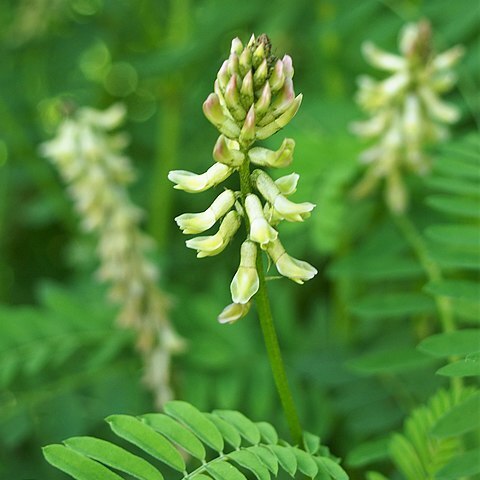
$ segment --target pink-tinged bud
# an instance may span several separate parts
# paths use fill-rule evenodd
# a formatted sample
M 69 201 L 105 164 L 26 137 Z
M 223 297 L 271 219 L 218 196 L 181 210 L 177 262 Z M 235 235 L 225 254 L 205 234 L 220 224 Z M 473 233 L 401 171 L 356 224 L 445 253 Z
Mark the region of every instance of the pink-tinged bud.
M 224 91 L 228 82 L 229 77 L 228 72 L 228 60 L 225 60 L 222 65 L 219 71 L 218 70 L 217 78 L 222 91 Z
M 252 54 L 251 49 L 247 48 L 245 48 L 239 57 L 239 71 L 241 76 L 245 76 L 247 73 L 252 67 Z
M 232 75 L 226 87 L 224 96 L 226 104 L 230 112 L 235 119 L 241 121 L 245 118 L 246 112 L 242 105 L 241 105 L 239 92 L 237 87 L 238 83 L 237 79 L 237 75 Z
M 265 58 L 260 65 L 256 70 L 253 78 L 255 90 L 263 86 L 264 83 L 267 78 L 268 72 L 268 68 L 267 61 Z
M 228 64 L 228 73 L 231 75 L 238 74 L 239 72 L 239 59 L 237 54 L 235 53 L 231 53 L 229 57 Z
M 295 97 L 295 93 L 294 89 L 293 82 L 290 78 L 286 78 L 283 86 L 281 90 L 278 94 L 275 99 L 272 103 L 273 114 L 275 117 L 281 114 L 290 107 Z
M 234 54 L 240 55 L 243 49 L 243 45 L 239 38 L 237 37 L 233 39 L 231 43 L 231 53 L 236 53 Z
M 216 93 L 211 93 L 207 98 L 203 105 L 203 110 L 205 115 L 210 122 L 220 130 L 220 132 L 230 138 L 236 138 L 240 132 L 240 129 L 236 123 L 230 118 L 226 116 L 222 109 L 219 97 Z
M 242 103 L 245 108 L 250 108 L 254 100 L 253 79 L 252 71 L 250 69 L 243 79 L 240 92 L 241 98 Z
M 239 143 L 232 140 L 227 140 L 224 135 L 220 135 L 214 147 L 213 154 L 213 158 L 218 162 L 232 167 L 236 167 L 240 166 L 243 162 L 245 157 L 243 153 L 239 150 Z
M 271 91 L 270 86 L 268 82 L 266 82 L 262 90 L 260 97 L 255 105 L 255 111 L 258 116 L 263 116 L 267 111 L 270 105 L 271 99 Z
M 302 101 L 303 96 L 300 93 L 295 99 L 287 110 L 275 120 L 269 124 L 265 126 L 258 129 L 256 134 L 256 138 L 260 140 L 267 138 L 275 133 L 288 124 L 293 117 L 294 117 L 298 110 Z
M 253 104 L 249 110 L 245 119 L 244 124 L 240 132 L 239 141 L 242 146 L 247 146 L 251 144 L 255 138 L 255 112 Z
M 289 55 L 284 55 L 283 59 L 282 59 L 284 70 L 285 77 L 288 78 L 292 79 L 294 75 L 294 71 L 292 59 Z
M 225 116 L 222 110 L 220 103 L 219 97 L 215 93 L 211 93 L 207 98 L 203 104 L 203 111 L 208 120 L 215 125 L 219 124 L 225 120 Z
M 275 93 L 281 89 L 285 81 L 284 65 L 281 60 L 277 60 L 271 75 L 269 79 L 269 82 L 272 93 Z

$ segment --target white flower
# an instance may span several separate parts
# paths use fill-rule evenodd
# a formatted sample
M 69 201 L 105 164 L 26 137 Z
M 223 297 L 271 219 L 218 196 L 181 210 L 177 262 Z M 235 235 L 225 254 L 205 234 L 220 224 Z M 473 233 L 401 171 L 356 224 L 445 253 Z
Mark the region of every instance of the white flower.
M 168 175 L 169 180 L 176 184 L 173 188 L 193 193 L 202 192 L 222 182 L 231 175 L 233 169 L 226 165 L 220 163 L 216 163 L 202 174 L 196 174 L 188 171 L 178 170 L 170 171 Z
M 293 139 L 285 138 L 278 150 L 274 151 L 261 147 L 254 147 L 249 150 L 248 155 L 251 162 L 257 165 L 275 168 L 282 168 L 287 166 L 292 162 L 295 143 Z
M 280 177 L 274 182 L 283 196 L 288 196 L 292 194 L 295 193 L 300 175 L 293 173 L 288 175 Z
M 237 304 L 245 304 L 249 302 L 252 297 L 256 294 L 259 288 L 259 279 L 256 267 L 257 246 L 252 241 L 246 240 L 241 247 L 241 256 L 240 265 L 231 283 L 230 288 L 233 302 Z
M 247 315 L 248 311 L 249 311 L 251 306 L 251 302 L 244 303 L 246 304 L 232 303 L 225 307 L 218 317 L 218 322 L 222 324 L 229 324 L 233 323 Z
M 217 220 L 225 215 L 235 203 L 235 193 L 231 190 L 226 190 L 220 194 L 208 209 L 200 213 L 185 213 L 175 218 L 176 222 L 184 234 L 194 234 L 201 233 L 213 226 Z
M 255 194 L 248 194 L 245 200 L 245 207 L 250 223 L 250 239 L 255 242 L 259 243 L 262 248 L 264 249 L 268 243 L 274 240 L 278 237 L 278 232 L 274 229 L 273 229 L 264 216 L 263 208 L 259 199 Z
M 273 262 L 274 262 L 279 273 L 284 276 L 289 278 L 297 283 L 302 284 L 315 276 L 319 272 L 311 265 L 304 261 L 296 259 L 287 254 L 279 240 L 276 240 L 268 245 L 267 251 Z
M 238 229 L 241 222 L 238 213 L 234 211 L 230 211 L 224 218 L 217 233 L 211 236 L 203 236 L 190 239 L 186 241 L 186 247 L 197 250 L 197 257 L 202 258 L 208 256 L 213 256 L 222 252 L 226 247 Z

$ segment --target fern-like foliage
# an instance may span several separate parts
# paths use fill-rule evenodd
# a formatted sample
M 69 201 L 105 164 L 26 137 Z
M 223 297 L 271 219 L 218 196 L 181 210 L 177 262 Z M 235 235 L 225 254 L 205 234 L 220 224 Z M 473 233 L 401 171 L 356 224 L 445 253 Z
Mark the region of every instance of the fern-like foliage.
M 304 437 L 305 450 L 279 440 L 277 433 L 273 426 L 265 422 L 254 423 L 238 411 L 218 410 L 209 414 L 201 412 L 187 402 L 172 401 L 165 404 L 164 413 L 145 414 L 139 417 L 124 415 L 112 415 L 106 419 L 112 430 L 116 435 L 127 442 L 135 453 L 126 448 L 107 441 L 91 437 L 76 437 L 66 440 L 63 445 L 50 445 L 44 448 L 44 455 L 48 462 L 78 480 L 120 480 L 124 478 L 113 471 L 120 471 L 140 480 L 182 479 L 187 480 L 246 480 L 251 475 L 258 480 L 266 480 L 279 475 L 282 470 L 294 478 L 297 473 L 312 479 L 333 480 L 345 480 L 349 477 L 321 444 L 319 438 L 308 433 Z
M 453 408 L 460 404 L 472 395 L 473 391 L 469 389 L 460 392 L 441 390 L 425 405 L 414 410 L 405 422 L 403 434 L 394 434 L 390 442 L 389 449 L 391 457 L 396 466 L 408 480 L 432 480 L 439 477 L 435 475 L 453 459 L 463 451 L 463 442 L 461 437 L 457 435 L 449 436 L 438 436 L 432 431 L 438 421 L 450 413 Z

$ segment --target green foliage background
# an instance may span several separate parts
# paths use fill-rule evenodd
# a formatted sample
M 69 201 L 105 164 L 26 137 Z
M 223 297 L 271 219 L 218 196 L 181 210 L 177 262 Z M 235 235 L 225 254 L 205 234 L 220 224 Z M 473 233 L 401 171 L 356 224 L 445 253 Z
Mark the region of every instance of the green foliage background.
M 202 172 L 210 163 L 216 132 L 203 116 L 200 105 L 212 89 L 213 80 L 234 35 L 246 40 L 252 33 L 268 33 L 278 53 L 288 52 L 294 59 L 296 91 L 304 93 L 303 106 L 284 134 L 297 140 L 293 170 L 302 175 L 297 198 L 318 204 L 307 223 L 285 226 L 281 233 L 288 252 L 319 267 L 320 274 L 302 287 L 285 280 L 269 283 L 275 318 L 303 424 L 345 461 L 351 478 L 365 478 L 366 467 L 381 471 L 390 479 L 411 478 L 394 459 L 401 437 L 389 438 L 411 414 L 414 420 L 440 387 L 448 388 L 448 376 L 464 376 L 473 385 L 479 362 L 478 230 L 479 198 L 478 131 L 480 55 L 479 7 L 469 0 L 259 1 L 168 0 L 8 0 L 0 3 L 1 49 L 0 92 L 0 478 L 66 478 L 44 463 L 39 447 L 75 435 L 109 435 L 102 419 L 111 414 L 141 414 L 153 410 L 152 399 L 140 382 L 142 365 L 134 350 L 132 336 L 114 327 L 115 309 L 105 301 L 105 290 L 91 278 L 96 266 L 95 239 L 81 234 L 71 204 L 55 171 L 38 153 L 38 144 L 51 137 L 61 118 L 62 104 L 103 108 L 120 99 L 128 106 L 129 152 L 139 175 L 131 196 L 149 213 L 144 226 L 158 241 L 158 262 L 162 270 L 161 286 L 173 297 L 172 321 L 189 343 L 189 351 L 175 360 L 173 374 L 177 396 L 203 410 L 238 409 L 255 421 L 269 420 L 285 438 L 286 432 L 254 313 L 233 326 L 218 326 L 216 316 L 229 301 L 229 283 L 237 265 L 237 243 L 229 247 L 232 253 L 197 261 L 172 219 L 185 211 L 201 211 L 209 205 L 214 195 L 190 196 L 173 190 L 165 175 L 173 167 Z M 412 221 L 420 227 L 430 254 L 445 272 L 446 281 L 428 284 L 424 270 L 382 204 L 381 195 L 354 204 L 347 195 L 359 172 L 356 158 L 363 145 L 348 132 L 348 123 L 362 116 L 353 101 L 356 75 L 369 70 L 360 54 L 360 45 L 366 38 L 393 52 L 401 25 L 424 16 L 432 21 L 436 46 L 440 50 L 461 42 L 468 50 L 458 69 L 459 87 L 447 98 L 462 108 L 462 121 L 454 127 L 452 140 L 435 152 L 436 167 L 430 178 L 410 181 Z M 432 295 L 445 295 L 453 300 L 460 329 L 468 329 L 454 344 L 471 346 L 452 352 L 433 336 L 441 332 Z M 480 432 L 469 429 L 452 435 L 462 436 L 465 450 L 478 447 Z M 445 366 L 452 353 L 462 365 Z

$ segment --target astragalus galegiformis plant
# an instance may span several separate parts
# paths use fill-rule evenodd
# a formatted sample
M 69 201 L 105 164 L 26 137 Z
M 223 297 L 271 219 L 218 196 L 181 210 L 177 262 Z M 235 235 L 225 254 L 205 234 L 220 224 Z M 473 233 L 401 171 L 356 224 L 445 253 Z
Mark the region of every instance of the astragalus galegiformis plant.
M 237 37 L 232 42 L 230 57 L 221 65 L 214 86 L 214 92 L 209 95 L 203 106 L 206 117 L 221 133 L 213 149 L 214 165 L 201 175 L 181 170 L 171 171 L 168 178 L 176 184 L 174 188 L 193 193 L 201 192 L 219 184 L 236 171 L 240 174 L 240 191 L 225 190 L 218 196 L 207 210 L 201 213 L 189 213 L 178 216 L 175 220 L 185 234 L 199 234 L 209 229 L 219 220 L 223 219 L 217 232 L 213 235 L 196 237 L 186 241 L 187 247 L 195 249 L 199 258 L 216 255 L 224 250 L 244 220 L 247 228 L 247 236 L 241 247 L 239 268 L 231 283 L 232 304 L 226 307 L 219 317 L 220 322 L 224 323 L 236 321 L 248 312 L 252 297 L 258 292 L 260 283 L 257 268 L 258 249 L 266 251 L 280 274 L 298 283 L 311 279 L 318 271 L 311 265 L 288 255 L 280 241 L 276 226 L 281 221 L 300 222 L 309 216 L 314 207 L 310 202 L 294 203 L 286 197 L 295 192 L 299 176 L 294 173 L 280 178 L 275 181 L 260 167 L 278 168 L 287 167 L 292 161 L 295 143 L 293 139 L 285 138 L 278 150 L 274 151 L 258 146 L 253 146 L 256 141 L 268 138 L 286 125 L 296 113 L 302 101 L 302 95 L 295 96 L 293 85 L 293 68 L 291 59 L 287 54 L 281 60 L 272 55 L 270 41 L 265 34 L 256 39 L 253 35 L 245 48 Z
M 362 153 L 360 160 L 368 166 L 366 174 L 355 190 L 355 194 L 360 197 L 369 193 L 383 177 L 386 182 L 385 196 L 387 204 L 393 212 L 403 213 L 408 203 L 408 196 L 402 179 L 403 171 L 408 170 L 420 175 L 429 172 L 430 161 L 426 151 L 427 147 L 445 139 L 448 134 L 447 125 L 459 120 L 459 112 L 457 108 L 441 100 L 440 95 L 451 89 L 456 84 L 456 76 L 452 68 L 463 54 L 463 48 L 459 45 L 439 54 L 435 54 L 432 45 L 432 34 L 429 22 L 424 20 L 417 23 L 407 24 L 401 32 L 399 42 L 400 55 L 391 54 L 382 50 L 369 41 L 363 44 L 363 53 L 369 63 L 374 67 L 390 72 L 390 76 L 382 81 L 377 81 L 368 76 L 359 77 L 358 104 L 371 117 L 367 121 L 354 123 L 352 129 L 358 135 L 369 140 L 373 140 L 374 144 Z
M 103 112 L 89 108 L 81 108 L 71 117 L 65 119 L 59 128 L 56 137 L 42 145 L 41 150 L 52 162 L 59 171 L 75 204 L 85 231 L 95 233 L 99 236 L 98 253 L 100 260 L 99 278 L 111 285 L 110 298 L 121 306 L 118 321 L 122 327 L 134 329 L 138 335 L 137 346 L 145 360 L 145 381 L 155 394 L 157 404 L 161 406 L 172 397 L 169 372 L 171 355 L 182 349 L 182 342 L 173 329 L 168 318 L 168 299 L 156 284 L 158 273 L 157 268 L 146 254 L 154 245 L 153 240 L 143 233 L 139 226 L 143 213 L 129 198 L 127 187 L 134 179 L 134 173 L 129 159 L 123 152 L 129 141 L 124 134 L 111 132 L 125 120 L 125 108 L 120 104 L 116 104 Z
M 288 385 L 269 304 L 261 251 L 266 251 L 279 273 L 300 284 L 312 278 L 318 272 L 314 267 L 287 254 L 280 240 L 276 227 L 280 221 L 301 222 L 309 216 L 315 205 L 311 203 L 295 203 L 286 198 L 295 191 L 299 176 L 293 173 L 274 181 L 262 167 L 279 168 L 288 166 L 292 161 L 295 142 L 291 139 L 284 139 L 277 151 L 254 145 L 256 141 L 268 138 L 287 125 L 297 112 L 302 100 L 302 95 L 295 96 L 293 81 L 294 72 L 291 57 L 286 55 L 280 60 L 273 55 L 269 38 L 264 33 L 257 38 L 253 34 L 246 46 L 236 37 L 232 42 L 229 58 L 223 62 L 214 85 L 214 90 L 202 105 L 207 119 L 221 132 L 213 150 L 214 164 L 205 173 L 198 175 L 188 171 L 178 170 L 169 172 L 169 179 L 176 184 L 175 188 L 192 193 L 201 192 L 219 184 L 235 172 L 239 173 L 240 191 L 224 190 L 205 212 L 179 215 L 175 220 L 185 234 L 200 234 L 222 219 L 217 232 L 213 235 L 196 237 L 186 241 L 187 247 L 197 250 L 197 257 L 215 256 L 225 249 L 244 221 L 247 233 L 241 247 L 239 267 L 230 285 L 233 303 L 225 307 L 217 319 L 222 323 L 231 323 L 247 315 L 254 295 L 265 342 L 276 384 L 293 438 L 297 442 L 301 442 L 301 429 Z

